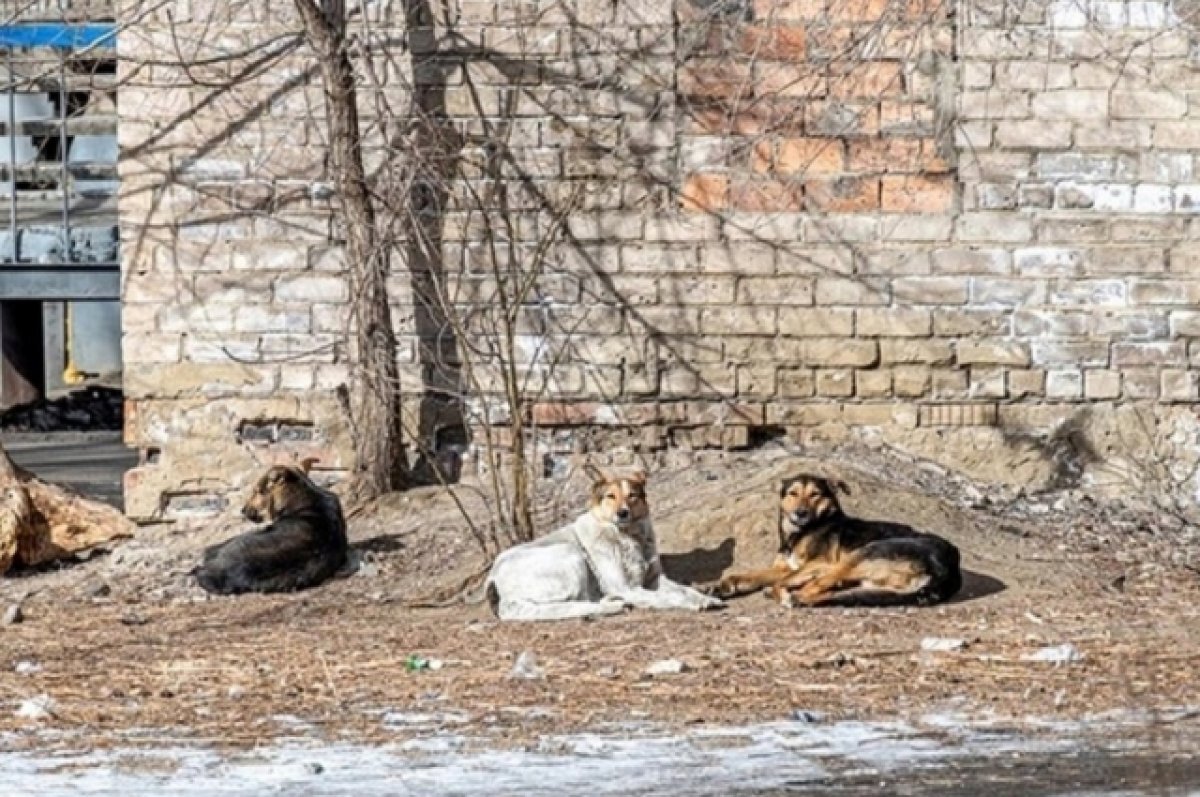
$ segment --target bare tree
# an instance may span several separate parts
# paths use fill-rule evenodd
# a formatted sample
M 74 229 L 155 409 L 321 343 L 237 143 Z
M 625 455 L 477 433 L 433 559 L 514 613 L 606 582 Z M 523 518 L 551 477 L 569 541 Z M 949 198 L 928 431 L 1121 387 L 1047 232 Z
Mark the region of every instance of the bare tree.
M 348 397 L 356 451 L 354 482 L 348 491 L 354 500 L 370 498 L 405 485 L 407 466 L 402 436 L 397 348 L 386 281 L 389 270 L 389 249 L 379 241 L 377 222 L 362 154 L 355 71 L 352 66 L 346 29 L 346 11 L 342 0 L 294 0 L 303 21 L 305 38 L 316 55 L 329 113 L 330 168 L 342 211 L 351 299 L 351 323 L 355 336 L 354 388 Z

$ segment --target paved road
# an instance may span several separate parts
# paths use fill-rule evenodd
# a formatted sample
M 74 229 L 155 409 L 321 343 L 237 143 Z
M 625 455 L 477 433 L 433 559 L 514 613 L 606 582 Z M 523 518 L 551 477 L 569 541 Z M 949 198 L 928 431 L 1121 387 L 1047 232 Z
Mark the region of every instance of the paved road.
M 83 494 L 123 508 L 122 479 L 124 472 L 137 464 L 137 452 L 122 445 L 120 433 L 62 433 L 58 434 L 0 433 L 5 448 L 16 463 L 48 481 L 69 485 Z

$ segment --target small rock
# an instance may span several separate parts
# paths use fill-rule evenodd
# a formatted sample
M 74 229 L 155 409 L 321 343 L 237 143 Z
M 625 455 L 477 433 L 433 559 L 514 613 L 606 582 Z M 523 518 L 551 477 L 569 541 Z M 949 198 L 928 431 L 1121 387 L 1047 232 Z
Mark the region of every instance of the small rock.
M 85 588 L 85 595 L 90 598 L 101 598 L 106 597 L 111 594 L 111 588 L 106 582 L 97 582 L 90 585 Z
M 315 762 L 311 762 L 305 765 L 305 769 L 307 773 L 314 775 L 322 774 L 325 770 L 322 764 Z
M 618 675 L 617 669 L 612 666 L 606 666 L 601 668 L 597 671 L 597 675 L 602 678 L 611 679 L 616 678 Z
M 26 675 L 34 674 L 41 671 L 42 669 L 41 665 L 36 662 L 28 660 L 21 660 L 16 663 L 14 670 L 17 674 Z
M 821 722 L 825 719 L 825 713 L 806 710 L 793 710 L 792 715 L 793 721 L 811 724 Z
M 130 611 L 123 614 L 120 618 L 121 623 L 128 626 L 139 626 L 144 625 L 149 621 L 142 615 L 135 611 Z
M 543 679 L 545 676 L 544 670 L 538 666 L 536 657 L 531 651 L 523 651 L 518 656 L 509 674 L 509 678 L 532 680 Z
M 21 604 L 17 603 L 8 606 L 0 620 L 0 624 L 7 626 L 18 624 L 24 620 L 23 610 Z
M 48 718 L 52 716 L 55 708 L 55 703 L 51 697 L 43 693 L 33 698 L 22 701 L 14 713 L 17 718 L 39 720 Z
M 1069 643 L 1060 645 L 1044 647 L 1032 653 L 1022 655 L 1021 660 L 1026 661 L 1059 664 L 1077 662 L 1085 658 L 1084 654 Z
M 686 671 L 687 667 L 684 662 L 676 659 L 667 659 L 653 662 L 645 669 L 645 674 L 649 676 L 657 676 L 682 673 Z
M 962 650 L 966 649 L 970 645 L 966 639 L 956 638 L 927 637 L 921 640 L 920 647 L 922 651 L 935 652 L 946 652 Z
M 245 690 L 242 686 L 234 685 L 227 688 L 227 696 L 232 699 L 239 699 L 245 695 Z

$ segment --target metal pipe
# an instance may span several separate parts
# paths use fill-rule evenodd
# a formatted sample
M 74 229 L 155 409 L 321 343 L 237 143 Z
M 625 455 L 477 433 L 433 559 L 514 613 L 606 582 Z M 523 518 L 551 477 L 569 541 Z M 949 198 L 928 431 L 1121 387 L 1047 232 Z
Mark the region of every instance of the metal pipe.
M 71 263 L 75 260 L 71 237 L 70 210 L 70 184 L 68 168 L 67 136 L 68 98 L 66 72 L 67 49 L 59 53 L 60 62 L 59 66 L 60 124 L 60 190 L 62 194 L 62 215 L 64 258 L 66 262 Z
M 6 51 L 9 90 L 8 95 L 9 102 L 8 127 L 10 146 L 9 179 L 10 177 L 9 198 L 10 232 L 12 251 L 12 259 L 14 263 L 19 261 L 19 240 L 17 224 L 16 181 L 15 177 L 16 161 L 15 89 L 16 83 L 14 76 L 13 51 L 10 46 Z

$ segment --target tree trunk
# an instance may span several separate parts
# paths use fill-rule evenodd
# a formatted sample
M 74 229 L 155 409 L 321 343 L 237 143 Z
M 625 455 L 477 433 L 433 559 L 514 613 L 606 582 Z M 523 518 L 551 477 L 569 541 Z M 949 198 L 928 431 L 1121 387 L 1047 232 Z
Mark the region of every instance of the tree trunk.
M 348 492 L 350 502 L 362 501 L 404 486 L 408 469 L 402 440 L 399 376 L 387 285 L 389 258 L 387 249 L 379 239 L 374 209 L 363 164 L 354 72 L 347 49 L 344 5 L 338 0 L 326 0 L 320 8 L 315 0 L 294 0 L 304 24 L 306 38 L 317 57 L 326 96 L 329 121 L 330 161 L 337 195 L 340 199 L 348 263 L 352 322 L 355 332 L 354 388 L 349 400 L 356 459 L 354 478 Z
M 116 539 L 131 536 L 135 529 L 134 524 L 115 508 L 80 496 L 66 489 L 42 481 L 15 465 L 0 444 L 0 545 L 0 575 L 15 565 L 32 566 L 69 557 L 79 552 Z

